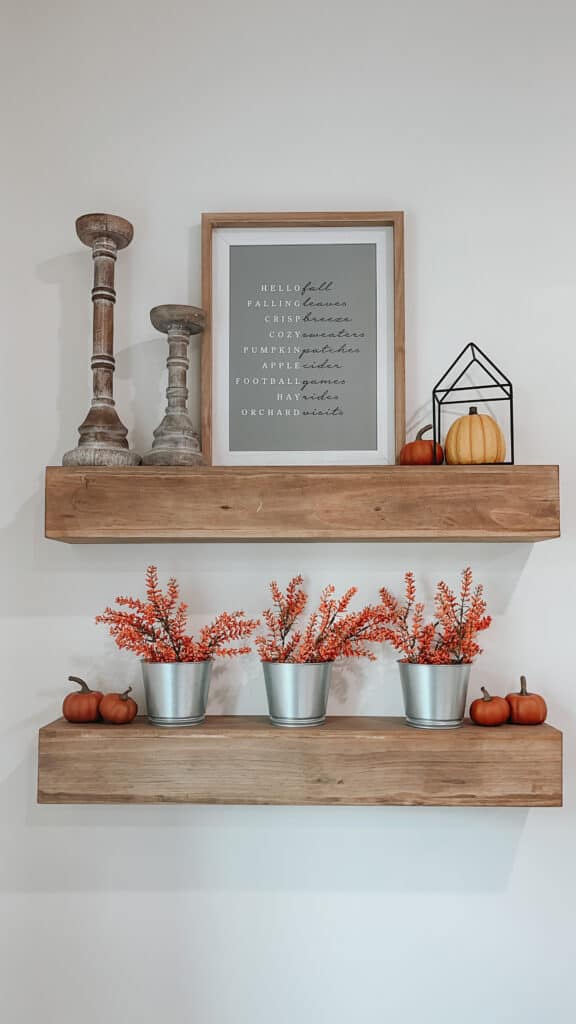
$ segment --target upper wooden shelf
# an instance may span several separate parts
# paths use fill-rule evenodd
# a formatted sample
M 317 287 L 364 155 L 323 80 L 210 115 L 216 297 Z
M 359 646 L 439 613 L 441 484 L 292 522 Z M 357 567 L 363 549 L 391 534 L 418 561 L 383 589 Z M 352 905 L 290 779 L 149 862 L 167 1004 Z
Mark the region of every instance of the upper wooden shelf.
M 254 540 L 351 540 L 538 541 L 560 536 L 558 466 L 380 467 L 168 468 L 152 467 L 120 468 L 49 467 L 46 472 L 46 537 L 67 542 Z
M 402 719 L 374 717 L 333 717 L 319 728 L 287 729 L 273 727 L 266 718 L 214 716 L 198 727 L 164 729 L 152 726 L 143 717 L 124 727 L 101 724 L 73 725 L 61 719 L 39 730 L 38 795 L 39 803 L 116 803 L 437 805 L 452 806 L 562 806 L 562 733 L 550 726 L 520 726 L 478 727 L 466 722 L 461 729 L 441 731 L 413 730 Z

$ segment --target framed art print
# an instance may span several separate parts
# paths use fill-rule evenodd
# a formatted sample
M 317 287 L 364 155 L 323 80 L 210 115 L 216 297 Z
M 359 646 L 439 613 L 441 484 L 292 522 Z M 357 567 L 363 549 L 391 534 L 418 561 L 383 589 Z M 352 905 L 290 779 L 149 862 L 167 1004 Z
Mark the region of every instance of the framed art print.
M 203 214 L 203 303 L 209 317 L 202 350 L 202 409 L 204 458 L 208 464 L 241 466 L 394 464 L 405 438 L 403 213 L 393 213 Z

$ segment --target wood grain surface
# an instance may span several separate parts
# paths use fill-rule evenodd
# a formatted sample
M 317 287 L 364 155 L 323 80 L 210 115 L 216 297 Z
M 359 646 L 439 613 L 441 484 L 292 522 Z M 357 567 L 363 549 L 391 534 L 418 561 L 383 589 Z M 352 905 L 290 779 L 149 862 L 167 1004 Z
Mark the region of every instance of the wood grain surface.
M 388 466 L 384 467 L 275 467 L 271 468 L 165 467 L 118 468 L 48 467 L 46 474 L 46 537 L 70 542 L 123 541 L 272 540 L 427 540 L 536 541 L 560 536 L 558 466 L 444 466 L 412 467 Z
M 265 717 L 215 716 L 196 727 L 169 729 L 156 728 L 140 717 L 127 727 L 101 724 L 75 725 L 61 719 L 39 730 L 38 797 L 39 803 L 122 803 L 419 805 L 559 807 L 562 803 L 562 733 L 548 725 L 481 728 L 466 722 L 460 730 L 428 731 L 409 728 L 401 718 L 355 717 L 330 717 L 323 727 L 304 729 L 275 729 Z

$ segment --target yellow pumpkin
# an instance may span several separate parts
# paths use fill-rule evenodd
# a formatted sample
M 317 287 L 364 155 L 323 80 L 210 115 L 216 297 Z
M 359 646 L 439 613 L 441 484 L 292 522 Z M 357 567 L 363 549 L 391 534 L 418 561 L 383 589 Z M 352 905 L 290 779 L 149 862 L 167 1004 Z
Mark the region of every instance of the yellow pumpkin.
M 491 464 L 504 462 L 506 451 L 505 438 L 497 422 L 491 417 L 477 412 L 477 408 L 473 406 L 469 410 L 469 414 L 461 417 L 452 424 L 447 434 L 445 442 L 445 457 L 448 464 L 456 465 Z

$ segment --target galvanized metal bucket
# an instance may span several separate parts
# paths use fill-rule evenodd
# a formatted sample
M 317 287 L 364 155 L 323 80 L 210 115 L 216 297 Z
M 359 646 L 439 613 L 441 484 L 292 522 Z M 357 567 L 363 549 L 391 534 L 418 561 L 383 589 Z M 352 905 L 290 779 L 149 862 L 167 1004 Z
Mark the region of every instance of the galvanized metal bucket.
M 168 727 L 193 725 L 202 722 L 205 717 L 212 667 L 212 661 L 193 662 L 153 663 L 141 661 L 149 721 L 155 725 Z
M 307 664 L 262 662 L 263 667 L 271 722 L 275 725 L 287 727 L 304 727 L 321 725 L 325 722 L 327 701 L 333 663 Z
M 434 729 L 449 729 L 461 726 L 464 718 L 468 686 L 471 668 L 471 664 L 434 665 L 414 664 L 399 662 L 400 673 L 406 717 L 409 725 L 419 728 Z

